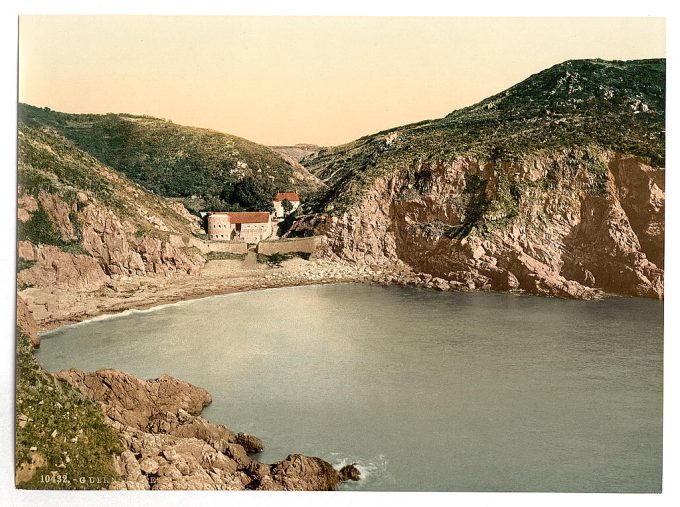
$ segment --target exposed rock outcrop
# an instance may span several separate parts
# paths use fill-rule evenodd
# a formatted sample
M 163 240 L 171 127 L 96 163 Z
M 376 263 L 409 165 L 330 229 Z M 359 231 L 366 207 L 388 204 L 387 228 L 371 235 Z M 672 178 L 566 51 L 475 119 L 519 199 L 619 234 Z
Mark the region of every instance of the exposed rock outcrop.
M 47 214 L 53 225 L 57 230 L 61 237 L 66 242 L 78 239 L 71 220 L 71 214 L 77 210 L 76 204 L 69 206 L 64 200 L 57 195 L 43 191 L 38 192 L 38 201 Z
M 167 412 L 176 413 L 181 410 L 191 414 L 197 414 L 212 401 L 208 392 L 183 381 L 165 375 L 153 380 L 145 381 L 126 373 L 115 370 L 101 370 L 94 372 L 85 372 L 72 369 L 67 371 L 56 373 L 57 377 L 65 380 L 88 398 L 99 403 L 108 417 L 125 425 L 140 429 L 147 429 L 153 420 Z
M 292 234 L 324 234 L 328 239 L 319 255 L 373 265 L 387 266 L 403 262 L 416 272 L 428 273 L 438 280 L 432 284 L 441 290 L 452 283 L 471 289 L 520 290 L 536 294 L 588 299 L 605 292 L 663 298 L 663 214 L 664 206 L 663 169 L 651 167 L 636 159 L 606 152 L 595 158 L 588 151 L 564 150 L 523 162 L 498 164 L 461 156 L 450 162 L 429 162 L 377 179 L 358 205 L 339 216 L 325 213 L 304 217 L 293 226 Z
M 609 169 L 613 178 L 613 189 L 629 221 L 630 225 L 638 239 L 642 250 L 650 261 L 660 268 L 664 268 L 664 235 L 665 189 L 665 169 L 650 166 L 632 158 L 628 158 L 612 153 L 609 160 Z
M 40 345 L 40 338 L 38 332 L 38 327 L 28 306 L 22 297 L 17 296 L 17 326 L 28 338 L 30 343 L 34 348 L 38 348 Z
M 108 278 L 100 263 L 96 258 L 83 254 L 75 254 L 66 252 L 55 246 L 41 245 L 35 245 L 27 241 L 20 241 L 18 248 L 18 255 L 21 260 L 34 262 L 29 268 L 21 270 L 17 276 L 17 282 L 19 286 L 43 287 L 51 287 L 60 286 L 74 289 L 89 290 L 94 290 L 105 284 Z
M 26 223 L 30 218 L 31 214 L 38 210 L 38 204 L 36 199 L 30 195 L 26 194 L 21 194 L 18 199 L 18 210 L 17 217 L 20 223 Z
M 122 479 L 111 484 L 110 489 L 208 489 L 333 490 L 341 480 L 355 479 L 356 474 L 350 473 L 339 474 L 330 464 L 318 458 L 294 454 L 273 465 L 263 464 L 247 455 L 263 449 L 262 442 L 253 435 L 232 432 L 227 427 L 209 422 L 197 414 L 212 400 L 207 392 L 188 383 L 166 376 L 146 381 L 116 370 L 104 370 L 88 373 L 73 369 L 55 374 L 57 378 L 65 380 L 85 396 L 101 405 L 109 424 L 118 431 L 126 449 L 116 460 L 116 467 Z
M 49 287 L 57 285 L 80 289 L 93 290 L 103 286 L 111 276 L 122 275 L 169 275 L 176 272 L 195 274 L 201 266 L 170 241 L 147 235 L 138 235 L 136 226 L 122 222 L 114 212 L 99 205 L 92 199 L 82 196 L 81 211 L 76 211 L 77 207 L 70 208 L 58 196 L 44 192 L 40 192 L 38 201 L 65 243 L 78 241 L 73 222 L 76 218 L 82 240 L 81 253 L 66 252 L 58 246 L 35 244 L 25 240 L 18 243 L 18 255 L 20 259 L 33 262 L 32 266 L 19 272 L 18 283 L 38 287 Z M 24 207 L 25 213 L 30 218 L 29 208 Z M 22 200 L 30 203 L 30 195 Z
M 167 275 L 173 272 L 195 273 L 199 267 L 191 260 L 177 247 L 171 244 L 170 240 L 164 241 L 158 238 L 144 235 L 139 238 L 135 238 L 135 228 L 123 224 L 114 213 L 109 210 L 88 206 L 83 213 L 83 245 L 86 251 L 99 260 L 108 275 L 139 275 L 150 274 Z

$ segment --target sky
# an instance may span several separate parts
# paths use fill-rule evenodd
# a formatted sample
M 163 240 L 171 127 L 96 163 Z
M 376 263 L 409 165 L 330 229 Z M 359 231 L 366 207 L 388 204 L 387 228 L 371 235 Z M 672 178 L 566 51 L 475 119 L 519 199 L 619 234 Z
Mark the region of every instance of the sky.
M 665 20 L 661 18 L 602 18 L 350 17 L 102 16 L 21 16 L 19 24 L 19 101 L 71 113 L 128 113 L 153 115 L 182 124 L 216 129 L 269 145 L 304 143 L 335 146 L 384 129 L 426 119 L 437 118 L 488 97 L 552 65 L 575 58 L 632 59 L 665 57 Z

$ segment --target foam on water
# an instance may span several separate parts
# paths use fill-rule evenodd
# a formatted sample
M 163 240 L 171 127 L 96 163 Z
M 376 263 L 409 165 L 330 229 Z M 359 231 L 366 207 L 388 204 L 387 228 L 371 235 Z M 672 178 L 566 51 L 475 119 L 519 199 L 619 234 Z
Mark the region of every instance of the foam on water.
M 208 296 L 201 298 L 191 299 L 162 304 L 142 309 L 129 309 L 114 313 L 107 313 L 99 315 L 74 323 L 65 325 L 41 334 L 41 336 L 46 337 L 59 331 L 67 329 L 74 328 L 97 322 L 121 319 L 132 316 L 153 313 L 168 308 L 173 308 L 185 306 L 201 300 L 232 295 L 227 293 L 226 295 Z
M 360 456 L 349 456 L 338 453 L 329 453 L 325 458 L 332 466 L 338 470 L 347 465 L 354 464 L 359 471 L 361 477 L 359 481 L 347 481 L 339 488 L 348 490 L 355 489 L 371 489 L 371 484 L 388 484 L 395 483 L 394 477 L 390 473 L 388 467 L 388 461 L 385 455 L 381 454 L 368 458 Z

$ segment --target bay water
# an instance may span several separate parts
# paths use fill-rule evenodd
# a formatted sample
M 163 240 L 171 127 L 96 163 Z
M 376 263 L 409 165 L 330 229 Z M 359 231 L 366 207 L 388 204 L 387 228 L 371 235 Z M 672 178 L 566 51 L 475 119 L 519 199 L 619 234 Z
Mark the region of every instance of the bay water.
M 437 292 L 423 289 L 344 284 L 273 289 L 213 297 L 97 319 L 45 333 L 37 357 L 47 370 L 116 368 L 149 379 L 167 373 L 210 391 L 214 402 L 201 414 L 211 421 L 261 437 L 266 450 L 255 457 L 264 462 L 277 462 L 293 452 L 322 457 L 336 466 L 356 462 L 364 477 L 360 482 L 343 484 L 340 489 L 432 491 L 658 492 L 661 488 L 662 434 L 663 302 L 638 298 L 613 298 L 600 301 L 578 301 L 495 293 Z

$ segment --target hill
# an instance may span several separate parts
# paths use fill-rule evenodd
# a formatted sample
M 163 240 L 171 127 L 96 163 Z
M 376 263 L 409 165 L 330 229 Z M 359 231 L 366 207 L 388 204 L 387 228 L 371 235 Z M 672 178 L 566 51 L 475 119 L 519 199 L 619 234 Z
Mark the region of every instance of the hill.
M 205 261 L 199 250 L 201 233 L 199 223 L 182 206 L 147 191 L 82 150 L 51 127 L 31 126 L 20 119 L 18 135 L 18 283 L 21 294 L 30 298 L 32 288 L 62 286 L 96 289 L 104 285 L 109 277 L 123 275 L 164 275 L 176 272 L 190 273 L 196 271 Z
M 270 206 L 271 197 L 278 191 L 294 190 L 307 197 L 321 184 L 303 168 L 294 167 L 268 148 L 235 136 L 211 130 L 177 125 L 170 121 L 151 117 L 126 114 L 70 114 L 19 104 L 19 118 L 23 124 L 33 127 L 49 127 L 70 141 L 78 148 L 152 192 L 165 197 L 181 198 L 185 205 L 194 212 L 207 208 L 217 210 L 255 210 Z
M 375 179 L 397 168 L 432 159 L 445 160 L 460 156 L 470 156 L 483 161 L 519 161 L 536 153 L 570 147 L 595 147 L 638 156 L 656 166 L 663 166 L 665 158 L 665 59 L 632 61 L 572 60 L 554 66 L 530 77 L 511 88 L 471 106 L 453 112 L 441 119 L 426 121 L 387 130 L 338 147 L 326 148 L 301 160 L 302 164 L 331 187 L 322 202 L 342 210 L 356 202 Z
M 630 61 L 575 60 L 553 66 L 494 96 L 441 118 L 390 129 L 338 147 L 324 148 L 300 161 L 329 187 L 313 204 L 316 212 L 297 221 L 290 234 L 324 234 L 329 237 L 328 255 L 372 263 L 403 262 L 415 269 L 470 288 L 519 289 L 537 293 L 593 298 L 593 289 L 658 297 L 662 294 L 665 133 L 665 59 Z

